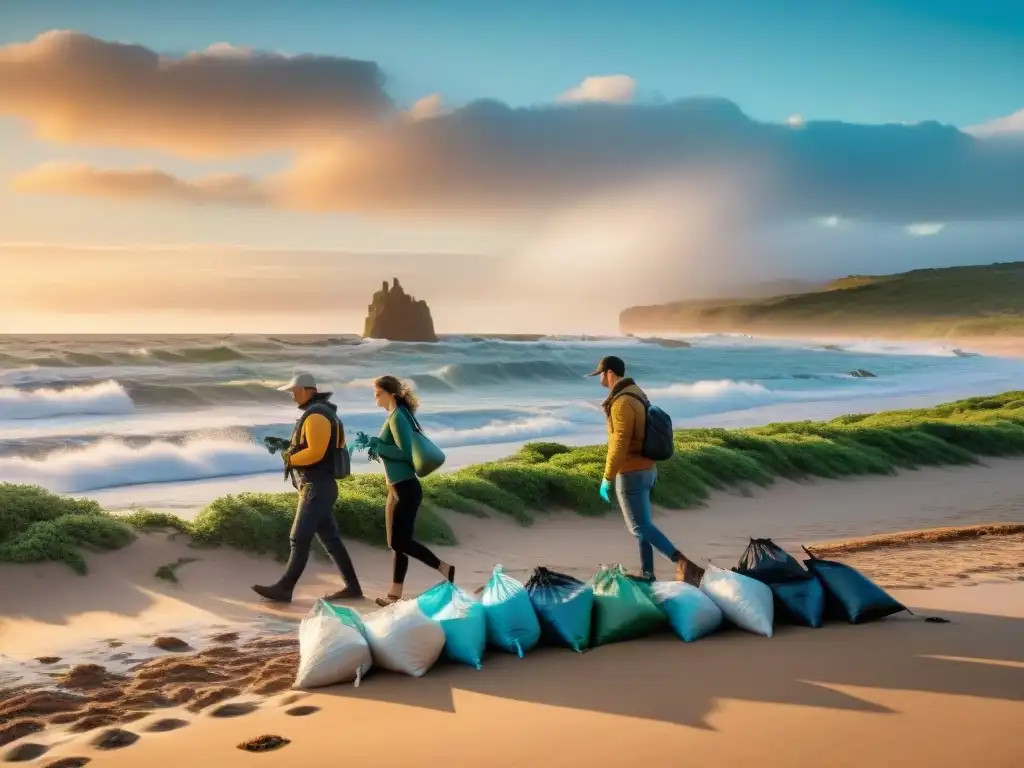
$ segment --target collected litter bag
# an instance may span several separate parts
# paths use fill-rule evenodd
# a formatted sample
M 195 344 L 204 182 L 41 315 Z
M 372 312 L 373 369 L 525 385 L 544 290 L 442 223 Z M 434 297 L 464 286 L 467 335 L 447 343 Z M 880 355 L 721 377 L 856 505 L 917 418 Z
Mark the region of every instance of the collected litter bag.
M 751 538 L 748 546 L 734 569 L 736 573 L 761 581 L 769 586 L 775 598 L 775 617 L 810 627 L 821 627 L 825 603 L 825 592 L 818 580 L 795 559 L 770 539 L 759 539 Z
M 774 598 L 771 590 L 766 584 L 744 575 L 719 568 L 709 563 L 701 582 L 700 589 L 714 601 L 728 620 L 740 628 L 750 632 L 768 637 L 773 636 L 774 606 Z
M 520 658 L 540 641 L 541 628 L 530 598 L 523 585 L 515 579 L 505 574 L 501 565 L 496 565 L 491 578 L 485 586 L 481 597 L 486 619 L 488 642 L 498 648 L 509 653 L 516 653 Z
M 827 607 L 840 614 L 852 624 L 864 623 L 882 618 L 908 609 L 854 568 L 839 562 L 817 558 L 805 548 L 810 558 L 804 561 L 807 567 L 820 581 L 826 594 Z
M 440 625 L 445 634 L 444 655 L 451 660 L 481 669 L 487 637 L 486 620 L 483 607 L 478 601 L 450 582 L 443 581 L 420 596 L 417 601 L 422 612 Z
M 302 619 L 299 629 L 300 660 L 294 688 L 309 689 L 354 681 L 357 687 L 372 665 L 371 652 L 364 633 L 363 624 L 358 613 L 348 608 L 336 607 L 321 599 Z
M 777 583 L 773 583 L 769 585 L 775 599 L 776 616 L 798 624 L 815 628 L 822 626 L 825 606 L 825 591 L 821 583 L 812 573 L 807 578 Z
M 620 564 L 609 568 L 602 568 L 591 580 L 594 597 L 594 606 L 592 622 L 592 645 L 596 646 L 633 639 L 648 635 L 665 628 L 668 622 L 667 618 L 639 584 L 628 577 Z
M 543 639 L 553 645 L 568 646 L 579 653 L 589 648 L 591 631 L 594 597 L 590 586 L 576 578 L 538 566 L 525 586 L 540 623 Z
M 713 600 L 699 589 L 686 582 L 655 582 L 650 588 L 651 599 L 665 615 L 674 632 L 686 642 L 692 642 L 717 630 L 723 621 L 723 613 Z
M 366 634 L 374 663 L 382 668 L 416 677 L 424 675 L 436 662 L 442 653 L 445 643 L 445 634 L 440 624 L 426 616 L 420 609 L 416 601 L 400 601 L 376 611 L 364 619 Z
M 733 571 L 768 584 L 809 578 L 810 574 L 800 564 L 797 560 L 768 538 L 752 538 Z

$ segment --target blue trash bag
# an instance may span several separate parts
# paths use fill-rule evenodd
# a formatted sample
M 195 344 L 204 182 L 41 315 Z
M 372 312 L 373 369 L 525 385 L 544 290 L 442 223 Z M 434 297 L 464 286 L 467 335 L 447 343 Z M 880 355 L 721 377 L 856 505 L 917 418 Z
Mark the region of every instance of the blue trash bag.
M 825 591 L 820 581 L 812 575 L 807 578 L 769 584 L 775 600 L 776 616 L 794 623 L 814 628 L 822 627 L 825 604 Z
M 768 585 L 774 597 L 776 618 L 815 628 L 822 625 L 825 602 L 824 590 L 818 580 L 794 558 L 768 538 L 751 538 L 750 542 L 733 571 Z
M 693 642 L 717 630 L 723 622 L 723 613 L 713 600 L 696 587 L 684 582 L 654 582 L 650 587 L 649 593 L 652 600 L 666 616 L 674 632 L 686 642 Z
M 552 571 L 538 566 L 525 586 L 539 620 L 544 641 L 553 645 L 566 646 L 578 652 L 582 652 L 590 647 L 591 622 L 594 597 L 590 586 L 574 577 Z
M 839 562 L 817 558 L 805 548 L 810 558 L 804 561 L 807 568 L 821 583 L 826 594 L 826 610 L 830 609 L 840 614 L 851 624 L 857 624 L 879 619 L 908 609 L 854 568 Z
M 517 654 L 520 658 L 539 642 L 541 631 L 540 624 L 529 595 L 521 583 L 504 573 L 503 566 L 497 565 L 494 569 L 492 576 L 484 588 L 481 599 L 486 619 L 488 643 L 506 652 Z
M 444 655 L 451 660 L 481 669 L 487 640 L 487 626 L 483 606 L 474 598 L 450 582 L 443 581 L 421 595 L 417 601 L 422 612 L 441 625 L 445 635 Z

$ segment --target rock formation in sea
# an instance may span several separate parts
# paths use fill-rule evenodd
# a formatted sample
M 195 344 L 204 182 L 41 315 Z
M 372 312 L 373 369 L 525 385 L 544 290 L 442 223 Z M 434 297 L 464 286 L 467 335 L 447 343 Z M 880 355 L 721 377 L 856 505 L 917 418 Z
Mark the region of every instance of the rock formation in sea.
M 375 293 L 369 306 L 363 334 L 365 338 L 387 339 L 394 341 L 423 342 L 436 342 L 437 338 L 430 310 L 425 301 L 416 299 L 404 291 L 397 278 L 393 278 L 393 283 L 390 287 L 384 280 L 381 290 Z

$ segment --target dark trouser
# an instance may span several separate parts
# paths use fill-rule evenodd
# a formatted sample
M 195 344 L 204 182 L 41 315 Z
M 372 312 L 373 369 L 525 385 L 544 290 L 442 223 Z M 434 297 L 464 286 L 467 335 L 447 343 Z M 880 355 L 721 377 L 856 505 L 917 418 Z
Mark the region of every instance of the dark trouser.
M 386 526 L 388 547 L 393 551 L 393 583 L 403 584 L 407 573 L 410 557 L 414 558 L 433 569 L 439 569 L 441 560 L 425 546 L 414 540 L 415 519 L 423 497 L 422 487 L 416 477 L 389 486 L 389 490 L 386 508 Z
M 615 480 L 616 494 L 628 529 L 638 541 L 642 573 L 648 577 L 654 577 L 654 558 L 653 553 L 655 549 L 672 561 L 677 561 L 682 555 L 662 531 L 652 523 L 652 516 L 650 496 L 657 479 L 657 469 L 620 473 Z
M 338 486 L 333 476 L 302 481 L 299 486 L 299 501 L 290 535 L 291 554 L 284 574 L 278 584 L 289 589 L 294 589 L 307 564 L 314 535 L 318 537 L 339 570 L 346 586 L 354 590 L 361 589 L 354 566 L 340 538 L 340 532 L 333 514 L 333 508 L 338 496 Z

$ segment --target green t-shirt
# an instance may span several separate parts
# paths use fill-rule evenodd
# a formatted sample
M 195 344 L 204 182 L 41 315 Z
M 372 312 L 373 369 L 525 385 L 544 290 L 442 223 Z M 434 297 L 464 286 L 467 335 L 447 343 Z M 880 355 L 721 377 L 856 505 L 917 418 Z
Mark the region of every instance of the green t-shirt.
M 397 407 L 390 415 L 380 431 L 376 452 L 383 462 L 387 483 L 394 484 L 416 477 L 412 462 L 413 422 L 403 407 Z

